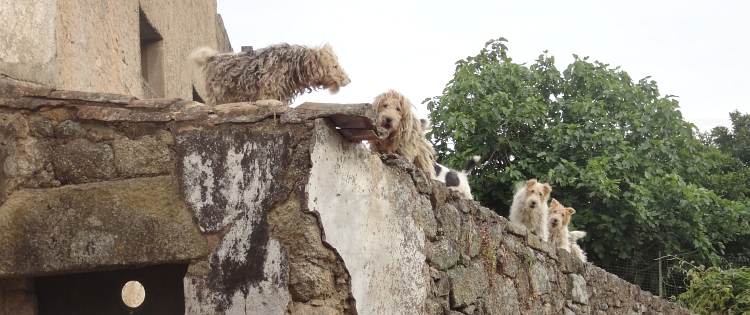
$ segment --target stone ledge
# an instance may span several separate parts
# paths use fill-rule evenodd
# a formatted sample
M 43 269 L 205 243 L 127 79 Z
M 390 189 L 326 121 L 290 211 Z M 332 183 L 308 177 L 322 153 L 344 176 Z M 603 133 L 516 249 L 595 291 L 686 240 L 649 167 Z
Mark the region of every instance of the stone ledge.
M 208 256 L 208 242 L 199 232 L 185 203 L 180 199 L 175 178 L 170 176 L 155 177 L 68 186 L 46 189 L 25 189 L 14 192 L 0 207 L 0 266 L 0 278 L 34 276 L 72 272 L 123 268 L 137 265 L 183 262 Z
M 78 119 L 114 122 L 157 122 L 184 121 L 203 122 L 208 125 L 231 123 L 251 123 L 260 121 L 270 117 L 279 117 L 281 123 L 298 123 L 319 118 L 329 118 L 342 136 L 351 141 L 372 140 L 385 137 L 389 134 L 383 127 L 377 127 L 377 115 L 374 108 L 368 103 L 357 104 L 305 103 L 295 108 L 284 106 L 273 100 L 224 104 L 212 107 L 202 103 L 174 98 L 157 98 L 140 100 L 133 96 L 117 94 L 58 90 L 54 88 L 21 81 L 0 75 L 0 108 L 31 110 L 43 110 L 56 107 L 70 107 L 78 109 Z

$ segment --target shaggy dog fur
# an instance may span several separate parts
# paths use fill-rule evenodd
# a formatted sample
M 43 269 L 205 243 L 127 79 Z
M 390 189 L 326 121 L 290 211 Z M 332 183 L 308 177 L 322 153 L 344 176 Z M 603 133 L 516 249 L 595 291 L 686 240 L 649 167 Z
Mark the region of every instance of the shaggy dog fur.
M 378 125 L 387 129 L 390 133 L 387 138 L 370 141 L 370 148 L 372 152 L 387 154 L 397 154 L 404 157 L 429 174 L 431 179 L 435 179 L 435 170 L 433 166 L 435 162 L 435 151 L 424 135 L 422 124 L 412 110 L 413 105 L 405 96 L 394 90 L 390 90 L 377 96 L 372 104 L 378 114 Z
M 334 93 L 351 82 L 347 74 L 339 64 L 337 57 L 329 44 L 311 48 L 299 45 L 277 44 L 254 51 L 235 53 L 219 53 L 210 47 L 202 47 L 195 50 L 189 55 L 189 59 L 202 68 L 206 78 L 207 104 L 216 105 L 227 103 L 266 100 L 277 100 L 289 106 L 296 96 L 319 89 L 327 89 Z
M 577 243 L 577 240 L 586 236 L 587 233 L 584 231 L 573 231 L 569 233 L 570 238 L 570 242 L 571 252 L 574 256 L 578 257 L 582 262 L 587 262 L 587 258 L 586 254 Z
M 434 164 L 436 179 L 441 182 L 445 183 L 448 189 L 454 190 L 459 192 L 463 198 L 469 199 L 473 199 L 467 176 L 470 171 L 477 165 L 480 160 L 480 156 L 473 156 L 469 161 L 463 171 L 456 171 L 437 163 Z
M 547 201 L 552 190 L 551 185 L 539 183 L 536 179 L 531 179 L 524 183 L 519 183 L 516 187 L 513 203 L 510 210 L 509 218 L 510 222 L 527 228 L 528 230 L 533 231 L 545 241 L 549 241 L 548 218 L 548 208 Z
M 571 250 L 571 246 L 569 238 L 568 225 L 572 216 L 576 211 L 570 207 L 565 207 L 555 199 L 552 199 L 549 209 L 549 222 L 550 240 L 556 247 L 566 249 L 569 253 Z

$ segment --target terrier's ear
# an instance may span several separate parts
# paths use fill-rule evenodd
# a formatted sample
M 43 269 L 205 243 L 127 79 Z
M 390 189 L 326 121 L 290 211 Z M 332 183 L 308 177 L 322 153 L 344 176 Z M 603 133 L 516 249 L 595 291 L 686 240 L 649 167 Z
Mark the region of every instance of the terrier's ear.
M 552 208 L 561 206 L 561 205 L 557 200 L 553 198 L 551 202 L 550 209 L 552 209 Z
M 535 179 L 531 179 L 526 182 L 526 187 L 530 187 L 529 188 L 537 184 L 537 180 Z
M 564 209 L 571 215 L 575 214 L 576 213 L 575 209 L 571 207 L 568 207 Z
M 550 185 L 545 183 L 543 186 L 543 189 L 546 195 L 549 195 L 551 193 L 552 189 Z

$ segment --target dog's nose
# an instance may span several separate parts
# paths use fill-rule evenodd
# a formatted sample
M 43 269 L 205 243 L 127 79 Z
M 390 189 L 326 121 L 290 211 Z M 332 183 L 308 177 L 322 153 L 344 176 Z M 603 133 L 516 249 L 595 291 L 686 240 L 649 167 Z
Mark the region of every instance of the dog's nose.
M 531 201 L 531 205 L 533 206 L 536 205 L 536 201 Z
M 392 122 L 392 118 L 388 117 L 385 118 L 386 122 L 391 123 Z
M 558 223 L 558 219 L 556 217 L 554 220 L 553 218 L 553 223 Z

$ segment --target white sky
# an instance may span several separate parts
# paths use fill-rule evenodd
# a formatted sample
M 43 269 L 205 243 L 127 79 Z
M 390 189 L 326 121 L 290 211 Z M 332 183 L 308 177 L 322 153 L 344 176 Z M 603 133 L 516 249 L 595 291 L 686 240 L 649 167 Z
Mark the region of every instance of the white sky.
M 411 0 L 359 1 L 308 0 L 268 1 L 218 0 L 218 11 L 222 16 L 233 47 L 237 51 L 243 46 L 263 47 L 282 42 L 307 45 L 331 44 L 353 82 L 335 95 L 322 91 L 300 96 L 294 105 L 309 101 L 340 103 L 368 103 L 378 94 L 392 87 L 411 99 L 421 117 L 427 117 L 427 108 L 420 103 L 426 98 L 439 95 L 453 75 L 456 60 L 476 55 L 488 40 L 501 37 L 508 39 L 509 56 L 517 62 L 531 63 L 545 50 L 555 57 L 558 70 L 564 70 L 576 54 L 621 67 L 635 80 L 648 76 L 657 81 L 662 94 L 677 94 L 683 116 L 704 131 L 718 125 L 730 126 L 729 111 L 750 112 L 750 101 L 747 96 L 750 86 L 750 1 L 637 0 L 621 1 L 594 0 L 590 1 L 429 1 Z

